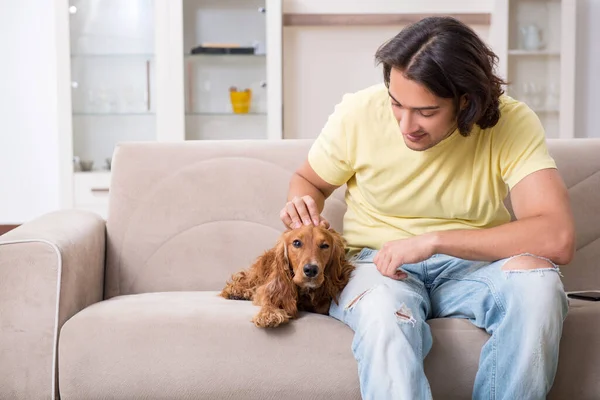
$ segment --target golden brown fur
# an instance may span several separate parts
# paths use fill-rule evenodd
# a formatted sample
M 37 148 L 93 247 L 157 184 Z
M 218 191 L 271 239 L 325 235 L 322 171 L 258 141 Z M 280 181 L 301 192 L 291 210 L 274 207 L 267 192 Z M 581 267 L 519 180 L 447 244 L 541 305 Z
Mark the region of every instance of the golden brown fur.
M 259 327 L 275 327 L 297 316 L 298 311 L 306 311 L 327 314 L 332 300 L 337 303 L 338 296 L 349 280 L 354 266 L 346 260 L 343 237 L 333 230 L 310 225 L 284 232 L 274 247 L 266 252 L 248 269 L 234 274 L 221 292 L 221 296 L 230 299 L 252 300 L 254 304 L 262 307 L 252 321 Z M 317 269 L 315 277 L 309 277 L 311 267 L 313 275 Z M 308 276 L 305 269 L 309 271 Z

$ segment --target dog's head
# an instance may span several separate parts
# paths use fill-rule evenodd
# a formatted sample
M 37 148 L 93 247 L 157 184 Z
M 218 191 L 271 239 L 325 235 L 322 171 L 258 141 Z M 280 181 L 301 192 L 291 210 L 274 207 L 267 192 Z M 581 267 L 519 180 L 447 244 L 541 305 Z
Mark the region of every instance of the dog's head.
M 284 256 L 288 264 L 294 284 L 301 288 L 308 289 L 315 289 L 321 287 L 328 278 L 337 281 L 337 277 L 341 275 L 343 266 L 345 262 L 345 248 L 342 236 L 334 230 L 319 226 L 309 225 L 283 232 L 280 243 L 283 248 Z
M 345 243 L 341 235 L 325 226 L 310 226 L 289 230 L 281 234 L 276 246 L 266 252 L 255 265 L 259 275 L 266 277 L 266 282 L 259 287 L 256 294 L 257 304 L 270 304 L 284 310 L 291 316 L 295 315 L 297 311 L 297 302 L 300 295 L 307 294 L 313 307 L 325 307 L 332 300 L 337 303 L 339 295 L 349 280 L 354 266 L 345 259 Z

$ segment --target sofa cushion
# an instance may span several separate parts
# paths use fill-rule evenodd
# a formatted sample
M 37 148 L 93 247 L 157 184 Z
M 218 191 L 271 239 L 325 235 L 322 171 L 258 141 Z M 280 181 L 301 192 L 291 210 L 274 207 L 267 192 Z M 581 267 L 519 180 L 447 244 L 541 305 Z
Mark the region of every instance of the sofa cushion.
M 349 347 L 353 331 L 329 316 L 304 314 L 292 323 L 273 330 L 257 328 L 249 321 L 259 308 L 246 301 L 226 300 L 217 296 L 217 292 L 177 292 L 119 296 L 92 306 L 79 313 L 64 325 L 60 338 L 59 367 L 61 399 L 216 399 L 329 399 L 333 398 L 360 399 L 356 364 Z
M 219 399 L 360 399 L 356 363 L 351 352 L 352 331 L 342 323 L 328 316 L 302 313 L 300 318 L 283 327 L 271 330 L 258 329 L 249 321 L 259 308 L 246 301 L 225 300 L 217 296 L 217 292 L 174 292 L 119 296 L 88 307 L 69 320 L 62 328 L 59 347 L 59 383 L 62 399 L 189 399 L 196 398 Z M 561 345 L 559 370 L 550 399 L 595 399 L 600 391 L 600 368 L 597 361 L 600 357 L 600 303 L 571 300 L 571 308 L 565 324 Z M 429 321 L 432 327 L 433 347 L 425 362 L 426 374 L 430 377 L 434 398 L 453 399 L 469 399 L 478 363 L 480 349 L 489 336 L 463 319 L 437 319 Z

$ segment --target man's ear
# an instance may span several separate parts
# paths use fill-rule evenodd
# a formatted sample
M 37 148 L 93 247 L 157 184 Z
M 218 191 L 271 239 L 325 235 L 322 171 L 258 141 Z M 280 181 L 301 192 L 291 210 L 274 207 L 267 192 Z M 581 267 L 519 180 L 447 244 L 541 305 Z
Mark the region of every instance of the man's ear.
M 459 107 L 460 111 L 464 110 L 468 105 L 469 101 L 468 96 L 467 94 L 463 94 L 460 99 L 459 103 Z

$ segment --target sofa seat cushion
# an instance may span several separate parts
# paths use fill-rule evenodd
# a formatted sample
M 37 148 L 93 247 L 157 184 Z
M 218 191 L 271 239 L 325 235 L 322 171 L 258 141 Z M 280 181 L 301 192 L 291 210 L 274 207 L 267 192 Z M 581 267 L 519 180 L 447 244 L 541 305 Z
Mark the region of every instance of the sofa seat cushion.
M 356 362 L 351 352 L 352 331 L 342 323 L 328 316 L 304 313 L 288 325 L 270 330 L 258 329 L 249 321 L 259 308 L 246 301 L 225 300 L 217 296 L 217 292 L 170 292 L 120 296 L 92 305 L 72 317 L 62 328 L 59 343 L 59 385 L 62 399 L 238 399 L 360 399 Z M 600 355 L 600 303 L 571 300 L 571 308 L 564 326 L 558 374 L 549 399 L 593 399 L 600 391 L 598 360 Z M 478 363 L 480 350 L 489 336 L 464 319 L 438 319 L 430 321 L 434 345 L 425 362 L 426 375 L 430 378 L 434 398 L 455 399 L 469 399 Z
M 303 314 L 291 323 L 272 330 L 257 328 L 250 320 L 259 308 L 247 301 L 227 300 L 217 296 L 217 292 L 166 292 L 120 296 L 92 305 L 74 316 L 62 327 L 59 348 L 59 367 L 61 399 L 264 399 L 360 399 L 357 369 L 350 347 L 353 332 L 347 327 L 331 317 L 314 314 Z

